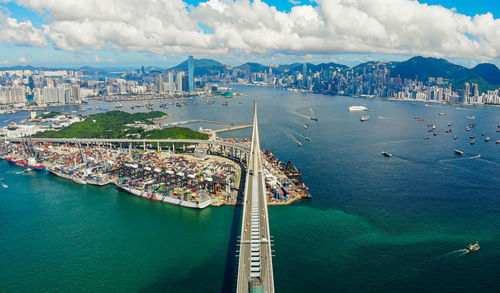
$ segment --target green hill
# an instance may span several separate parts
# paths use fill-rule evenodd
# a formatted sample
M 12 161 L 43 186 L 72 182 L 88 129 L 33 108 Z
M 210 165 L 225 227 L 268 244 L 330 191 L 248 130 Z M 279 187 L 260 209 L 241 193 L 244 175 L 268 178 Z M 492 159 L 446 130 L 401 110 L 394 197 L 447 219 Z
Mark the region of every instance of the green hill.
M 59 130 L 53 130 L 35 134 L 34 137 L 57 138 L 96 138 L 109 139 L 114 138 L 118 139 L 129 138 L 159 138 L 200 139 L 208 139 L 207 135 L 194 131 L 188 128 L 178 127 L 155 130 L 147 132 L 142 128 L 126 126 L 128 124 L 139 122 L 147 124 L 153 124 L 149 119 L 153 118 L 157 118 L 165 115 L 165 113 L 158 111 L 154 111 L 147 113 L 130 113 L 119 111 L 109 111 L 109 112 L 91 115 L 86 117 L 84 121 L 75 123 Z

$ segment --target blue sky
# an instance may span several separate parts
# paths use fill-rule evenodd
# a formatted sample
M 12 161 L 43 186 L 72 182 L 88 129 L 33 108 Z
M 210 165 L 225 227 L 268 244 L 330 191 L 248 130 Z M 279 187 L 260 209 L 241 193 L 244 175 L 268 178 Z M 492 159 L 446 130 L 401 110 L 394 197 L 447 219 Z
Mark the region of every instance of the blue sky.
M 408 16 L 398 21 L 408 27 L 407 31 L 398 29 L 391 18 L 383 16 L 361 0 L 356 0 L 352 7 L 344 3 L 345 7 L 333 6 L 325 0 L 262 0 L 264 5 L 254 5 L 248 0 L 213 0 L 208 1 L 180 0 L 167 0 L 162 7 L 152 1 L 132 0 L 113 8 L 108 21 L 99 10 L 110 11 L 110 1 L 104 0 L 95 7 L 61 5 L 55 0 L 42 0 L 35 3 L 25 0 L 14 1 L 0 0 L 0 66 L 27 65 L 55 67 L 78 67 L 87 65 L 108 68 L 135 68 L 141 65 L 167 67 L 175 65 L 190 55 L 200 58 L 212 58 L 233 66 L 249 61 L 267 64 L 302 62 L 337 62 L 350 66 L 371 60 L 403 60 L 415 55 L 442 57 L 469 67 L 481 62 L 490 62 L 499 65 L 500 45 L 491 31 L 499 31 L 500 1 L 427 0 L 414 7 L 411 0 L 398 0 L 403 10 L 411 15 L 415 9 L 415 23 L 406 23 Z M 340 8 L 355 12 L 347 21 L 335 15 Z M 492 21 L 474 21 L 473 16 L 487 14 L 493 14 Z M 444 30 L 436 32 L 428 23 L 433 23 L 441 29 L 441 18 L 445 27 L 449 27 L 449 34 Z M 158 27 L 142 25 L 134 19 L 143 17 Z M 447 9 L 426 10 L 425 4 L 442 6 Z M 139 15 L 129 19 L 122 16 L 132 10 Z M 383 0 L 378 0 L 381 11 L 394 8 L 384 5 Z M 416 41 L 408 38 L 408 30 L 420 38 Z M 456 17 L 444 17 L 450 13 L 462 19 L 454 24 Z M 356 29 L 361 19 L 366 16 L 367 20 Z M 435 18 L 425 21 L 425 13 Z M 467 32 L 455 31 L 463 27 L 467 27 Z M 165 10 L 148 15 L 150 10 Z M 376 26 L 372 33 L 365 31 Z M 279 12 L 273 12 L 272 5 Z

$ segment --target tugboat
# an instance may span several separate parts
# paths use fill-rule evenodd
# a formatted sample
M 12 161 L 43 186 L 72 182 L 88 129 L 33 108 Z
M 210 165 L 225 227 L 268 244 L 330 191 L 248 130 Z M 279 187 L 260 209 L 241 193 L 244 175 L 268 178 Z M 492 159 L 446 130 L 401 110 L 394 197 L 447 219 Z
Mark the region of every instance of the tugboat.
M 455 148 L 454 153 L 458 155 L 462 155 L 465 153 L 463 151 L 456 149 Z
M 362 117 L 361 115 L 360 121 L 362 122 L 370 120 L 370 116 L 368 115 L 363 115 Z
M 386 157 L 392 157 L 392 154 L 384 151 L 383 150 L 381 154 Z
M 305 140 L 310 141 L 311 140 L 310 137 L 305 137 Z
M 469 244 L 465 249 L 466 251 L 464 252 L 468 253 L 476 251 L 480 249 L 480 247 L 477 241 L 476 242 L 475 244 Z

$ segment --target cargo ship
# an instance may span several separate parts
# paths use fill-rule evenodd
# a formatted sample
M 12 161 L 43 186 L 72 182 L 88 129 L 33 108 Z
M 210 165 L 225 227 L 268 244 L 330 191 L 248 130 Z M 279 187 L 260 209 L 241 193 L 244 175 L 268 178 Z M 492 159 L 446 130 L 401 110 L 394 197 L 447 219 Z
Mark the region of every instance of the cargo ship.
M 117 183 L 116 185 L 118 189 L 139 197 L 145 198 L 169 204 L 174 205 L 196 209 L 202 209 L 207 207 L 210 205 L 211 201 L 209 196 L 192 196 L 190 197 L 184 194 L 172 192 L 172 194 L 160 192 L 157 193 L 157 190 L 145 190 L 137 189 L 127 185 L 125 180 Z
M 34 158 L 30 158 L 27 160 L 22 159 L 18 158 L 8 157 L 7 160 L 10 163 L 15 165 L 26 169 L 41 170 L 45 170 L 46 168 L 44 165 L 38 164 Z

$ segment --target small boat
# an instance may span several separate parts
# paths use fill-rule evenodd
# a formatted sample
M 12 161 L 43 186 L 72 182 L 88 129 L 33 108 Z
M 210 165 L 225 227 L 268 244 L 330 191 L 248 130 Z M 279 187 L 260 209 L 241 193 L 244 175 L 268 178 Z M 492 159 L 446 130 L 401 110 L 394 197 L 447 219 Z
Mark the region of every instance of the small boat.
M 463 151 L 456 149 L 455 148 L 454 153 L 458 155 L 462 155 L 465 153 Z
M 496 144 L 500 144 L 500 140 L 498 140 L 497 139 Z
M 448 123 L 448 126 L 452 126 L 452 123 Z
M 473 140 L 469 143 L 472 145 L 476 143 L 475 142 L 477 141 Z
M 486 133 L 482 132 L 484 133 L 481 133 L 481 136 L 485 136 Z
M 318 118 L 314 117 L 310 117 L 310 119 L 314 121 L 318 121 Z
M 302 143 L 298 141 L 297 140 L 297 144 L 300 148 L 302 145 Z
M 449 129 L 444 132 L 448 133 L 451 133 L 452 131 L 452 129 Z
M 473 138 L 475 138 L 475 135 L 470 135 L 471 140 Z
M 491 140 L 490 137 L 486 137 L 485 140 L 485 142 L 489 142 Z
M 369 115 L 365 115 L 361 116 L 360 121 L 362 122 L 367 121 L 371 118 L 370 117 Z
M 457 140 L 458 138 L 458 136 L 456 134 L 454 137 L 454 140 Z
M 442 112 L 438 114 L 439 116 L 443 116 L 447 114 Z
M 310 137 L 305 137 L 306 140 L 309 141 L 311 140 Z
M 438 134 L 438 132 L 435 132 L 434 131 L 433 136 L 437 136 Z
M 9 188 L 7 187 L 9 186 L 4 183 L 2 183 L 2 187 L 6 189 Z
M 122 104 L 119 102 L 118 101 L 115 105 L 115 108 L 122 108 Z
M 383 150 L 381 154 L 386 157 L 392 157 L 392 154 L 384 151 Z
M 304 125 L 304 129 L 308 129 L 308 126 L 306 125 Z
M 470 127 L 466 127 L 465 129 L 466 131 L 470 131 Z
M 476 251 L 480 249 L 480 247 L 477 241 L 476 242 L 475 244 L 470 244 L 465 248 L 465 252 L 468 253 Z
M 424 137 L 424 140 L 430 140 L 432 138 L 430 137 Z
M 475 118 L 475 116 L 467 116 L 466 118 L 470 120 L 476 119 Z

